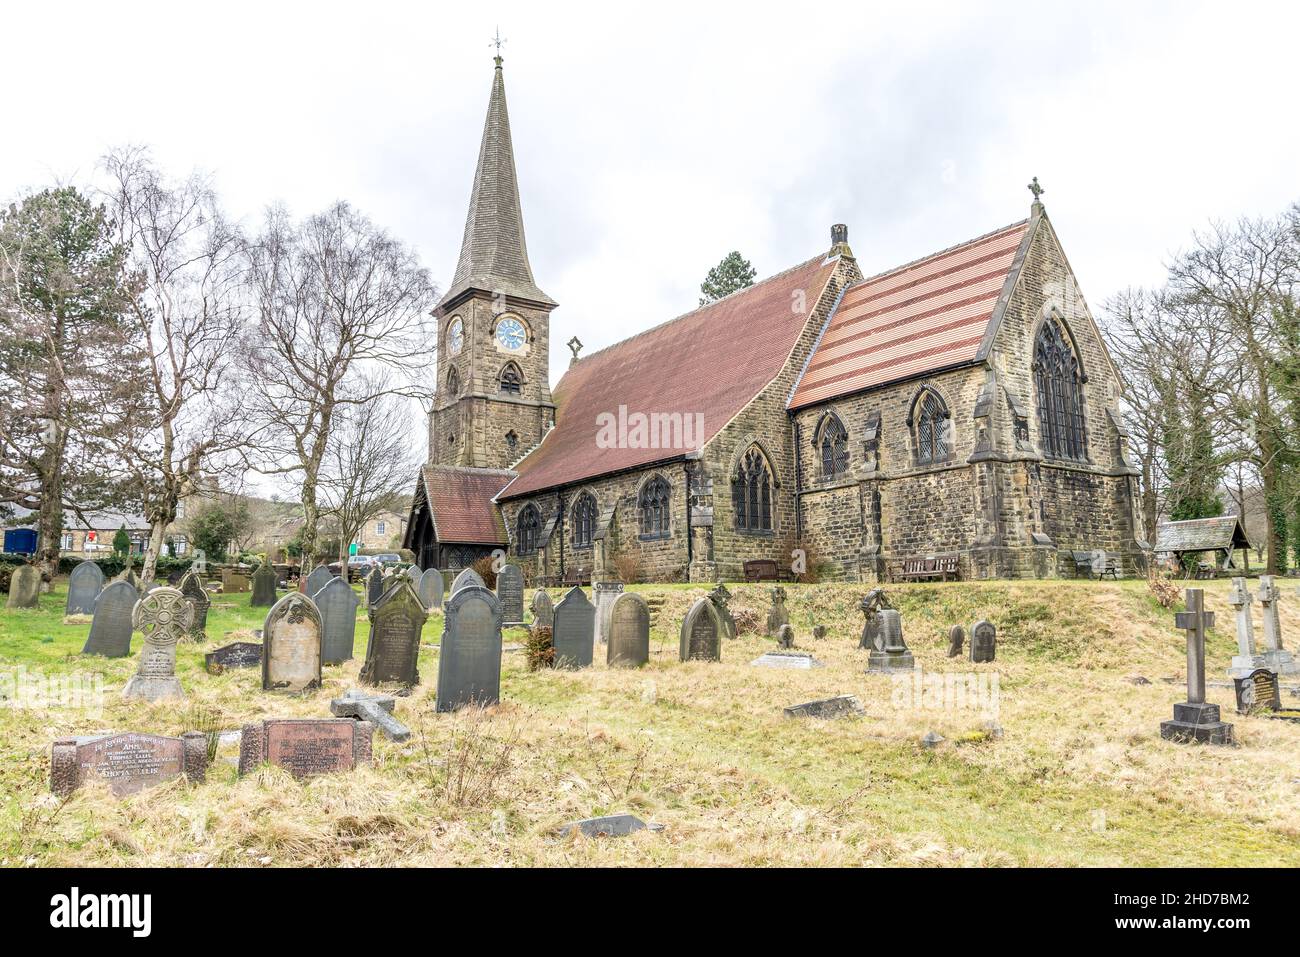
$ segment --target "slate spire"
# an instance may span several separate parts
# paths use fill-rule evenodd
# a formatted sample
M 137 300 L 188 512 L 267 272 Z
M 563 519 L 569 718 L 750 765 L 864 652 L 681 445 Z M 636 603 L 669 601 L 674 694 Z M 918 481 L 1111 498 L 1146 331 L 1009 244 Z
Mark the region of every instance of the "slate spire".
M 495 71 L 458 265 L 450 288 L 443 301 L 448 302 L 471 288 L 495 294 L 499 290 L 510 296 L 554 306 L 554 302 L 536 286 L 528 259 L 504 86 L 502 56 L 495 58 Z

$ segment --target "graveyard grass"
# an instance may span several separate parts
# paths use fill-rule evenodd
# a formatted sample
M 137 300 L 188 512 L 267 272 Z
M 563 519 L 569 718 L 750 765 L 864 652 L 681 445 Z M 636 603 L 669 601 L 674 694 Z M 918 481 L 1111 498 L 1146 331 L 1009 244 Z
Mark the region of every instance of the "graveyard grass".
M 118 729 L 176 735 L 186 730 L 233 730 L 264 717 L 328 715 L 329 700 L 357 683 L 367 631 L 361 610 L 355 660 L 326 670 L 323 689 L 303 696 L 263 693 L 257 668 L 210 676 L 202 668 L 202 651 L 250 637 L 267 610 L 248 608 L 249 595 L 214 596 L 206 645 L 182 644 L 177 670 L 189 698 L 179 705 L 121 701 L 120 691 L 137 666 L 140 636 L 126 659 L 81 658 L 88 621 L 63 622 L 66 582 L 41 597 L 39 611 L 0 611 L 0 670 L 56 675 L 103 673 L 104 711 L 0 707 L 0 863 L 5 866 L 674 865 L 1297 865 L 1300 861 L 1300 724 L 1232 714 L 1232 690 L 1211 687 L 1208 696 L 1236 727 L 1236 749 L 1178 745 L 1160 740 L 1159 726 L 1183 695 L 1184 638 L 1142 582 L 1064 582 L 937 583 L 887 588 L 922 671 L 999 675 L 1001 738 L 986 736 L 979 711 L 896 708 L 891 678 L 864 673 L 866 653 L 857 650 L 862 585 L 786 586 L 799 649 L 813 652 L 827 667 L 806 671 L 753 668 L 748 663 L 776 644 L 745 627 L 766 621 L 767 587 L 730 585 L 742 634 L 724 643 L 722 664 L 677 663 L 678 624 L 703 586 L 647 586 L 638 590 L 665 599 L 651 635 L 651 664 L 633 671 L 606 669 L 601 648 L 590 671 L 528 673 L 522 651 L 504 655 L 502 705 L 485 711 L 433 712 L 441 616 L 430 617 L 420 658 L 421 683 L 395 712 L 414 732 L 402 745 L 376 734 L 374 767 L 300 782 L 270 766 L 238 780 L 235 744 L 222 744 L 204 785 L 174 781 L 118 801 L 96 784 L 63 802 L 47 791 L 51 742 L 58 737 Z M 979 666 L 945 656 L 948 626 L 984 617 L 999 625 L 997 662 Z M 556 838 L 555 829 L 569 820 L 625 811 L 667 827 L 621 839 Z M 1220 616 L 1208 644 L 1207 676 L 1219 682 L 1235 647 L 1226 581 L 1207 583 L 1207 605 Z M 857 695 L 866 715 L 834 721 L 786 719 L 783 706 L 841 694 Z M 1300 601 L 1287 594 L 1282 601 L 1284 635 L 1300 641 Z M 919 744 L 930 729 L 947 739 L 932 751 Z M 829 625 L 825 641 L 811 639 L 812 623 Z M 522 645 L 523 630 L 513 629 L 504 640 Z

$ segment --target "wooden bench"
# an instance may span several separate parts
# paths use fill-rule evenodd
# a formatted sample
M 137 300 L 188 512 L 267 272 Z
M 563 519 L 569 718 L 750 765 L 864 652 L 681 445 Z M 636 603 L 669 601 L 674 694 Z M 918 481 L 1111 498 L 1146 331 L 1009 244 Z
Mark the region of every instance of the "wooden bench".
M 776 561 L 767 559 L 761 560 L 746 560 L 743 564 L 744 577 L 747 582 L 777 581 L 782 582 L 792 580 L 791 572 L 781 568 Z
M 1075 577 L 1085 576 L 1090 579 L 1095 577 L 1099 580 L 1108 577 L 1118 581 L 1123 566 L 1121 556 L 1116 553 L 1105 552 L 1099 569 L 1095 560 L 1095 553 L 1091 551 L 1071 550 L 1070 555 Z
M 591 585 L 592 575 L 591 569 L 579 567 L 567 567 L 560 583 L 563 587 L 583 586 L 587 586 Z
M 917 581 L 930 580 L 955 581 L 960 579 L 959 555 L 942 555 L 905 559 L 895 565 L 890 576 L 892 581 Z
M 1216 563 L 1203 561 L 1197 563 L 1195 571 L 1195 579 L 1199 580 L 1206 579 L 1216 579 L 1218 576 L 1218 567 Z

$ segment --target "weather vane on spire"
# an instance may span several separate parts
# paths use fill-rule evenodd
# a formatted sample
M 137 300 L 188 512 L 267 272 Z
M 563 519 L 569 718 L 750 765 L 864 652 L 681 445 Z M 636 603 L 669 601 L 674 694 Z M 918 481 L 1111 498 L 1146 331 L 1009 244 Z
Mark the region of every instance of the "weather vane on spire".
M 496 48 L 496 58 L 499 62 L 501 59 L 501 48 L 508 41 L 500 35 L 499 24 L 496 29 L 495 35 L 490 44 Z

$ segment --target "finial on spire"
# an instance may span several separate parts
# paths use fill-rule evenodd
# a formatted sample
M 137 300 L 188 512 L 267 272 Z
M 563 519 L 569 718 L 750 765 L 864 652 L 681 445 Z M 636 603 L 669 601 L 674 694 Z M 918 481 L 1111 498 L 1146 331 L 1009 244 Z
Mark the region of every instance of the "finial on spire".
M 490 43 L 490 46 L 495 46 L 496 50 L 496 54 L 494 58 L 495 64 L 498 69 L 502 66 L 503 60 L 501 53 L 501 47 L 508 41 L 500 35 L 499 24 L 496 29 L 494 37 Z
M 579 354 L 583 347 L 583 343 L 575 335 L 566 345 L 571 349 L 572 355 L 571 362 L 577 361 Z
M 1034 176 L 1031 183 L 1027 187 L 1034 196 L 1034 206 L 1041 206 L 1041 195 L 1046 191 L 1039 183 L 1038 177 Z

